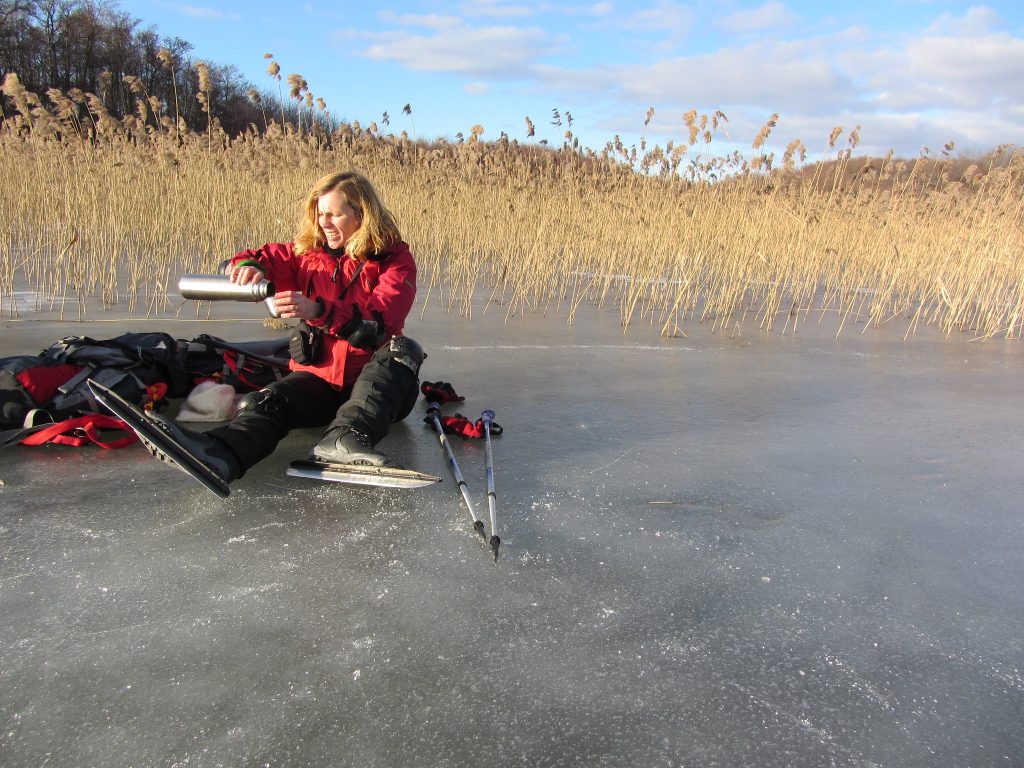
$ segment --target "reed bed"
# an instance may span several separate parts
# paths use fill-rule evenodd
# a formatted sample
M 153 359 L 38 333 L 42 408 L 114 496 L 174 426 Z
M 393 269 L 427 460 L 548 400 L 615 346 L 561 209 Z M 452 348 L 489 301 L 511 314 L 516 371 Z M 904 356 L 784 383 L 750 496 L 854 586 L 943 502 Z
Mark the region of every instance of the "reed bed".
M 371 176 L 392 208 L 420 263 L 420 299 L 455 312 L 556 313 L 571 323 L 584 302 L 615 309 L 624 328 L 644 322 L 668 336 L 684 334 L 689 323 L 707 323 L 716 331 L 735 334 L 748 325 L 788 334 L 809 322 L 829 321 L 837 334 L 860 323 L 865 329 L 898 322 L 908 337 L 926 326 L 979 339 L 1020 338 L 1024 319 L 1024 157 L 1005 146 L 970 168 L 946 155 L 910 161 L 855 157 L 856 131 L 838 151 L 834 132 L 819 163 L 796 165 L 794 155 L 806 151 L 795 141 L 777 169 L 773 155 L 757 154 L 777 119 L 774 115 L 754 141 L 752 157 L 713 155 L 713 127 L 726 116 L 686 114 L 689 134 L 676 146 L 626 148 L 617 137 L 600 152 L 578 149 L 568 139 L 561 148 L 548 148 L 509 139 L 485 142 L 483 126 L 474 126 L 468 140 L 424 142 L 344 123 L 330 136 L 273 124 L 230 138 L 212 124 L 200 133 L 155 117 L 114 119 L 95 102 L 85 102 L 87 120 L 42 103 L 9 75 L 2 88 L 14 110 L 0 126 L 0 312 L 13 316 L 15 290 L 33 291 L 37 305 L 84 318 L 95 304 L 149 316 L 172 309 L 169 297 L 181 272 L 212 271 L 218 262 L 242 248 L 292 237 L 301 201 L 314 178 L 339 168 L 356 168 Z

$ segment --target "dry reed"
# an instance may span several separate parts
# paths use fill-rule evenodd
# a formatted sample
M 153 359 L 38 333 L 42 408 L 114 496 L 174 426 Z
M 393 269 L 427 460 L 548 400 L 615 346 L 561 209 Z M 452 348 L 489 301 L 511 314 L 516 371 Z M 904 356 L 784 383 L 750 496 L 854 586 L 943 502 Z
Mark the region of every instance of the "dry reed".
M 466 141 L 417 141 L 344 122 L 331 136 L 270 122 L 232 139 L 210 118 L 197 134 L 139 90 L 136 114 L 117 121 L 90 95 L 49 91 L 47 107 L 9 75 L 2 88 L 15 111 L 0 126 L 0 312 L 15 313 L 14 292 L 21 285 L 57 308 L 73 297 L 81 314 L 90 298 L 143 315 L 166 311 L 177 274 L 208 269 L 241 248 L 291 237 L 302 198 L 314 177 L 337 168 L 356 167 L 372 177 L 395 212 L 421 266 L 421 299 L 467 315 L 496 306 L 506 314 L 559 311 L 571 322 L 584 301 L 617 308 L 624 327 L 644 321 L 667 335 L 683 334 L 687 323 L 702 322 L 733 334 L 746 323 L 788 334 L 809 321 L 834 318 L 837 334 L 857 320 L 870 327 L 901 321 L 908 335 L 925 325 L 978 338 L 1019 338 L 1024 327 L 1024 158 L 1011 147 L 1000 148 L 985 167 L 960 168 L 947 154 L 910 161 L 853 157 L 861 129 L 848 131 L 845 149 L 835 149 L 844 129 L 835 128 L 824 149 L 825 162 L 805 166 L 806 146 L 791 141 L 780 163 L 762 150 L 779 117 L 773 114 L 752 143 L 761 154 L 714 156 L 710 145 L 728 121 L 724 114 L 685 114 L 681 140 L 664 146 L 627 147 L 618 136 L 600 152 L 579 149 L 570 129 L 557 150 L 501 138 L 485 143 L 485 127 L 474 124 Z M 290 75 L 291 98 L 306 105 L 311 126 L 314 100 L 303 78 Z M 279 66 L 272 61 L 267 73 L 280 81 Z M 212 95 L 200 84 L 204 108 Z M 534 135 L 534 122 L 526 118 L 527 137 Z

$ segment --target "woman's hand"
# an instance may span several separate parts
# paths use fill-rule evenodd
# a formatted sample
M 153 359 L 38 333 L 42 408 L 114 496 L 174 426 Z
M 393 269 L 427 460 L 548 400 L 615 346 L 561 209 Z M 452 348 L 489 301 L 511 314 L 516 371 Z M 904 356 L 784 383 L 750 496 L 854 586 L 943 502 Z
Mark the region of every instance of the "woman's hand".
M 275 309 L 280 318 L 297 318 L 308 321 L 317 318 L 322 312 L 321 306 L 317 301 L 309 299 L 301 291 L 286 291 L 276 293 L 273 300 Z
M 232 283 L 245 285 L 258 283 L 264 278 L 264 272 L 258 268 L 251 265 L 240 265 L 233 268 L 229 271 L 229 276 Z

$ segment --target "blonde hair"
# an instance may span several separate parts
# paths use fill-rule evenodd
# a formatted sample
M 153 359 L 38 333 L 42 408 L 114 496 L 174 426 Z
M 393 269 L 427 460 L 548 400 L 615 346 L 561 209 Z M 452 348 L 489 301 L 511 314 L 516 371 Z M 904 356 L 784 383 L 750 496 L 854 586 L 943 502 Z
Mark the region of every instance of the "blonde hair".
M 307 198 L 304 212 L 294 242 L 294 251 L 300 255 L 324 248 L 327 244 L 326 238 L 318 223 L 318 200 L 324 195 L 337 190 L 360 217 L 360 226 L 345 245 L 345 252 L 363 261 L 372 255 L 386 252 L 393 244 L 401 240 L 401 235 L 391 212 L 385 207 L 373 185 L 366 177 L 356 171 L 344 171 L 327 175 L 317 181 Z

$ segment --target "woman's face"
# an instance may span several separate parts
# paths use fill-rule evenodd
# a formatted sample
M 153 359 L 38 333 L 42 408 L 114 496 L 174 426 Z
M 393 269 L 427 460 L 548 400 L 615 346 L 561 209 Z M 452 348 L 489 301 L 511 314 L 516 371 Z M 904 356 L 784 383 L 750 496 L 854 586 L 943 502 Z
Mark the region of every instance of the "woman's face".
M 330 247 L 336 249 L 343 248 L 350 238 L 358 229 L 361 224 L 361 220 L 354 209 L 346 202 L 344 196 L 337 190 L 333 190 L 319 197 L 317 204 L 317 211 L 318 223 Z

